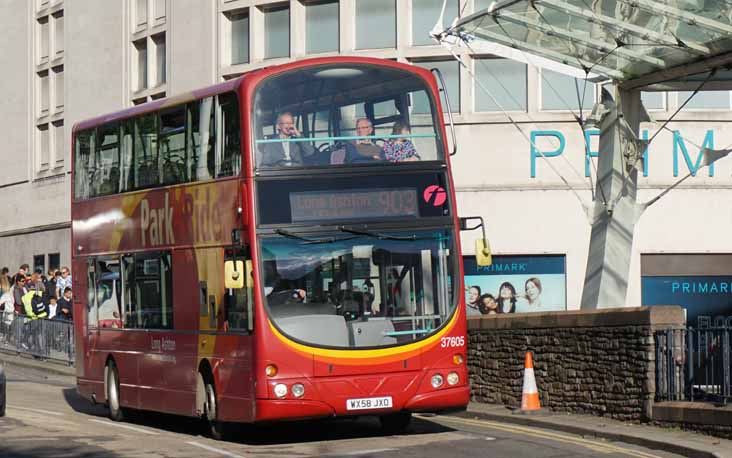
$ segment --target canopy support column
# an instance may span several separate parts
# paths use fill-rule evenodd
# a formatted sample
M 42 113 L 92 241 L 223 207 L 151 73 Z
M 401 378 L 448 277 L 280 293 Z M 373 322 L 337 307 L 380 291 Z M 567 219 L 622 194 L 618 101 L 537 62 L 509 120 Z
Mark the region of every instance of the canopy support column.
M 590 309 L 625 306 L 635 225 L 644 207 L 636 204 L 637 184 L 637 166 L 647 143 L 638 140 L 639 125 L 646 112 L 641 103 L 640 91 L 623 91 L 615 84 L 613 97 L 604 89 L 600 109 L 604 109 L 599 125 L 601 132 L 594 208 L 590 209 L 592 225 L 587 265 L 580 309 Z

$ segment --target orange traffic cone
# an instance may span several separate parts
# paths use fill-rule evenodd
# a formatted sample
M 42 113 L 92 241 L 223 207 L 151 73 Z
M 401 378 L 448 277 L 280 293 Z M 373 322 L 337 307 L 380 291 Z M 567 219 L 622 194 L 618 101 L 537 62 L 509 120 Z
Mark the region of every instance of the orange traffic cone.
M 521 412 L 524 413 L 533 413 L 538 411 L 541 409 L 534 371 L 533 361 L 531 352 L 527 351 L 525 357 L 525 365 L 522 395 Z

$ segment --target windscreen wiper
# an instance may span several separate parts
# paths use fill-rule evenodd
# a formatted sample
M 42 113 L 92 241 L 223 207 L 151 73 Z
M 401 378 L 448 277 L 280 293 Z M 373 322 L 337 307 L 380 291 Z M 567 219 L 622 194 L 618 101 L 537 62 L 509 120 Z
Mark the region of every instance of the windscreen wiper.
M 338 229 L 342 232 L 350 233 L 351 234 L 376 238 L 380 240 L 408 241 L 427 240 L 432 239 L 429 237 L 419 237 L 413 234 L 408 236 L 396 236 L 390 235 L 364 230 L 357 230 L 345 227 L 346 226 L 340 226 Z
M 330 243 L 351 240 L 357 237 L 345 237 L 339 238 L 333 237 L 329 237 L 318 239 L 314 239 L 300 236 L 285 230 L 281 229 L 275 229 L 274 232 L 279 235 L 289 238 L 302 241 L 306 244 L 317 244 Z

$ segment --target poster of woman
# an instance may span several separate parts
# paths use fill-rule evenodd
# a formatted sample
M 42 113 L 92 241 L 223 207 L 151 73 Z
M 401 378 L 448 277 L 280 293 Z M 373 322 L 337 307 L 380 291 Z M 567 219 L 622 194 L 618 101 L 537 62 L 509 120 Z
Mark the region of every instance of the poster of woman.
M 529 313 L 566 310 L 566 280 L 565 255 L 516 256 L 493 256 L 493 264 L 487 267 L 477 266 L 473 257 L 467 255 L 464 259 L 466 289 L 465 294 L 469 317 L 481 314 Z

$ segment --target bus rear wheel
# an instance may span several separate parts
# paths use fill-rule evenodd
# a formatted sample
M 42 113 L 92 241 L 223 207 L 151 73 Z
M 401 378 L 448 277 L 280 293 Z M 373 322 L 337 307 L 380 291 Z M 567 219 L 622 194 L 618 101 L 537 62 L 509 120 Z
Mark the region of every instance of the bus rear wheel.
M 119 378 L 117 369 L 114 363 L 110 362 L 107 366 L 107 392 L 106 394 L 109 411 L 109 417 L 114 421 L 123 421 L 125 416 L 123 408 L 120 406 L 119 383 Z
M 399 412 L 380 416 L 379 418 L 381 425 L 383 431 L 392 434 L 396 434 L 404 432 L 410 424 L 412 416 L 411 412 Z

